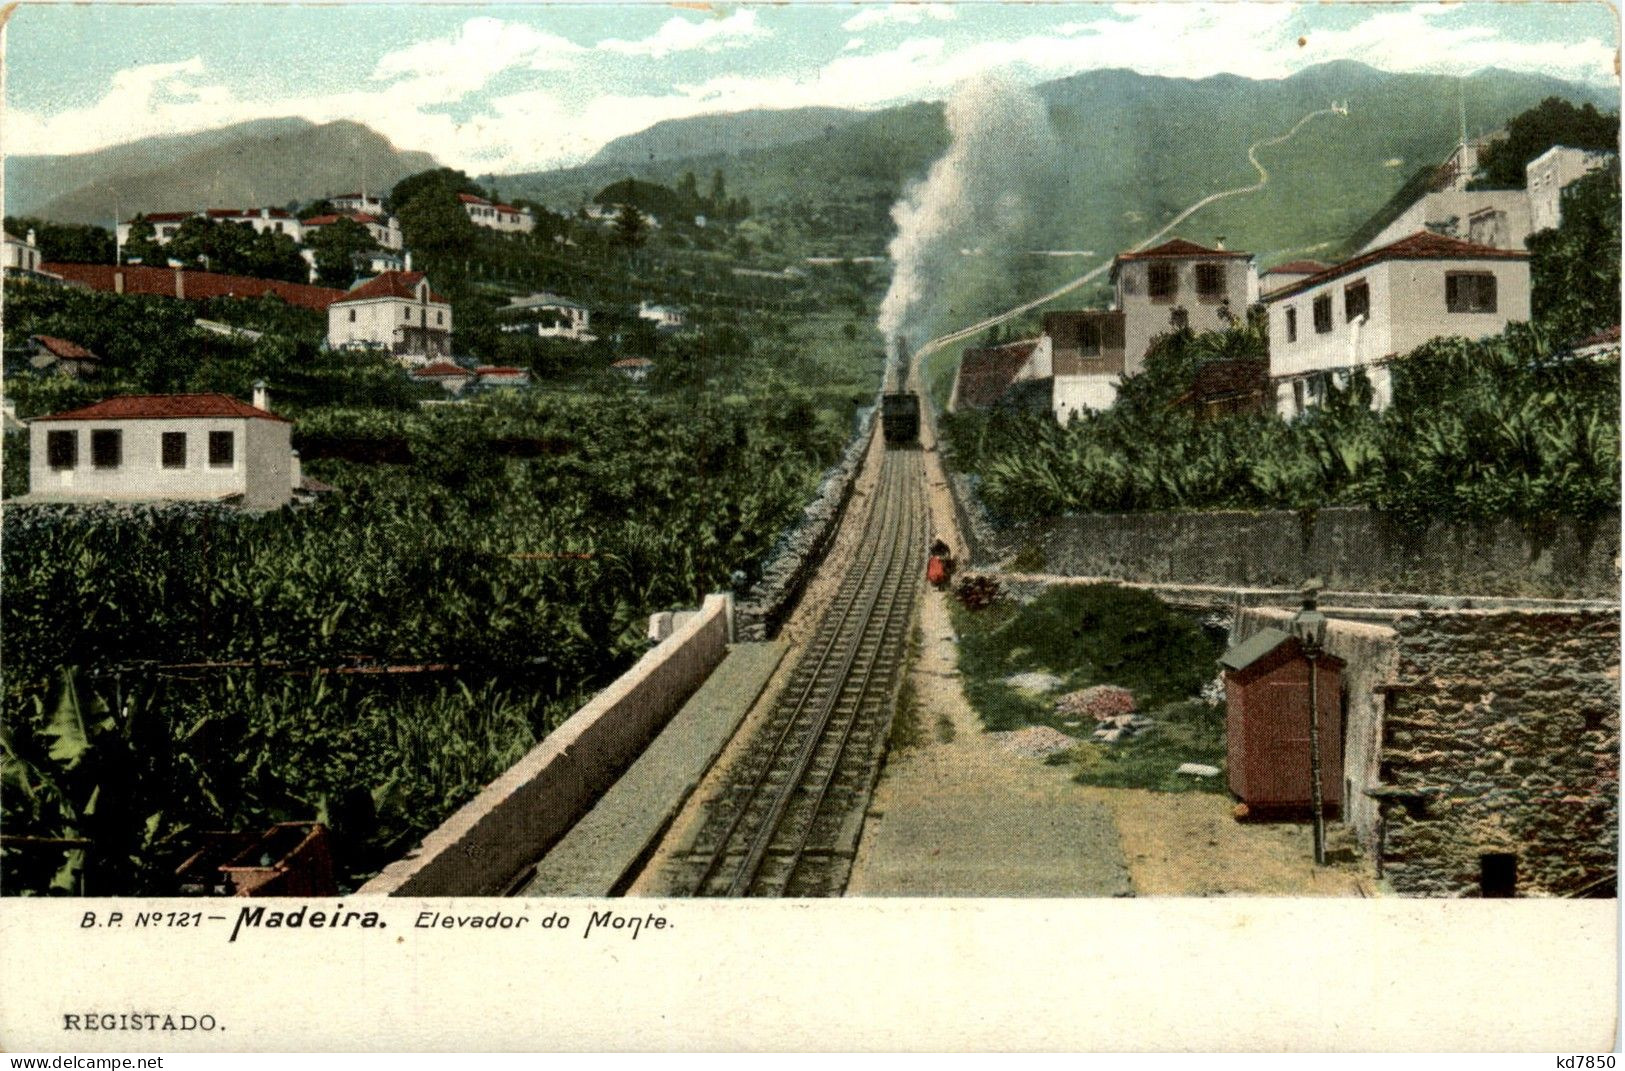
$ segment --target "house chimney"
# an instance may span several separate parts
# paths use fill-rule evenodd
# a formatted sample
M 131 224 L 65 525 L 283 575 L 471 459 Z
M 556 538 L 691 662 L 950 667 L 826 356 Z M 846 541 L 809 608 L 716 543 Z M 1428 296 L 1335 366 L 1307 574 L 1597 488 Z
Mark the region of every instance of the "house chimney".
M 253 384 L 252 404 L 256 408 L 269 412 L 269 394 L 267 385 L 264 380 L 260 379 Z
M 409 272 L 412 270 L 412 253 L 408 250 L 404 256 L 404 269 Z
M 1215 237 L 1215 247 L 1219 250 L 1225 250 L 1225 236 L 1220 235 Z
M 261 207 L 259 210 L 260 217 L 263 219 L 269 219 L 270 215 L 270 209 L 267 207 Z
M 36 232 L 32 227 L 27 231 L 26 238 L 26 244 L 31 247 L 36 245 Z

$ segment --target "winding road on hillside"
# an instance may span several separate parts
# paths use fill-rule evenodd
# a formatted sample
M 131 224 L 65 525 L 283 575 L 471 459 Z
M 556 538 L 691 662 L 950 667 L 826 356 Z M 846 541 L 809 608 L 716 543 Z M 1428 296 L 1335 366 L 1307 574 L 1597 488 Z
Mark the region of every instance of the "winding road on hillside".
M 1270 181 L 1270 174 L 1255 154 L 1261 149 L 1276 146 L 1291 140 L 1303 127 L 1316 118 L 1331 115 L 1347 117 L 1347 105 L 1334 105 L 1305 114 L 1286 133 L 1254 142 L 1247 150 L 1247 158 L 1258 174 L 1258 180 L 1251 184 L 1210 194 L 1185 208 L 1161 228 L 1132 247 L 1131 251 L 1140 251 L 1161 239 L 1195 213 L 1219 201 L 1262 191 Z M 968 326 L 930 340 L 916 351 L 910 370 L 910 382 L 920 384 L 920 369 L 923 359 L 942 349 L 1042 306 L 1088 284 L 1110 268 L 1108 261 L 1040 297 Z

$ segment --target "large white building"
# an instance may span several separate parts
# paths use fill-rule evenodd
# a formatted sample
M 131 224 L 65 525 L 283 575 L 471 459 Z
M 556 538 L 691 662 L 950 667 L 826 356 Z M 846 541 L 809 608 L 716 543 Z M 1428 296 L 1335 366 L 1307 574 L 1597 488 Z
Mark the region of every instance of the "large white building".
M 459 202 L 469 217 L 476 225 L 507 233 L 529 233 L 534 229 L 535 219 L 529 209 L 519 208 L 510 205 L 494 203 L 482 197 L 464 193 L 458 195 Z
M 329 305 L 327 344 L 332 349 L 383 348 L 406 364 L 422 364 L 451 354 L 452 309 L 448 300 L 434 293 L 423 272 L 393 271 L 358 283 L 342 299 Z
M 302 481 L 298 458 L 291 448 L 291 423 L 269 411 L 262 387 L 256 389 L 256 406 L 222 394 L 116 396 L 83 408 L 29 420 L 30 450 L 30 502 L 130 502 L 175 501 L 228 502 L 259 510 L 285 506 Z
M 1531 233 L 1558 227 L 1561 222 L 1561 194 L 1563 189 L 1588 174 L 1604 167 L 1614 158 L 1615 153 L 1579 149 L 1563 146 L 1554 146 L 1525 165 L 1526 191 L 1529 205 Z
M 1530 319 L 1530 278 L 1527 252 L 1492 248 L 1422 231 L 1276 290 L 1263 298 L 1269 316 L 1270 372 L 1278 413 L 1290 418 L 1323 401 L 1327 383 L 1342 380 L 1354 369 L 1365 368 L 1373 388 L 1373 406 L 1383 408 L 1392 400 L 1388 361 L 1440 336 L 1459 336 L 1475 340 L 1500 333 L 1511 323 Z
M 262 207 L 243 209 L 209 209 L 202 211 L 149 213 L 118 224 L 116 228 L 117 242 L 121 248 L 129 242 L 131 229 L 138 220 L 143 219 L 154 227 L 154 242 L 161 246 L 166 245 L 174 238 L 182 224 L 188 219 L 203 218 L 219 223 L 248 223 L 259 233 L 285 234 L 298 243 L 305 241 L 301 222 L 285 209 Z
M 360 212 L 378 215 L 383 215 L 383 201 L 381 197 L 360 192 L 353 192 L 328 197 L 327 201 L 339 212 Z

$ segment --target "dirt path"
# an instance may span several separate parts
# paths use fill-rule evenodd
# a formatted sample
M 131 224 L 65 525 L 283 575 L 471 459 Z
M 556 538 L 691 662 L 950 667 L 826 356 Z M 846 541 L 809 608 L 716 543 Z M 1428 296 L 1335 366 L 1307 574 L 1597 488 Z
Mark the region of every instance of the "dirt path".
M 1108 806 L 1081 796 L 1066 770 L 1004 751 L 982 730 L 977 714 L 964 699 L 955 668 L 957 655 L 943 595 L 931 591 L 922 602 L 923 645 L 913 674 L 920 743 L 892 754 L 873 799 L 847 891 L 848 896 L 1118 896 L 1131 894 L 1129 875 Z

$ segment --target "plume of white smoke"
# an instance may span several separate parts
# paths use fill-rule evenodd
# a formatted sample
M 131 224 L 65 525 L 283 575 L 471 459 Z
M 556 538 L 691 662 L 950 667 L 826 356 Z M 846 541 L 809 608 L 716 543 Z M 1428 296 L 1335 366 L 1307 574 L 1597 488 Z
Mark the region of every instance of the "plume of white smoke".
M 1010 250 L 1027 223 L 1037 182 L 1050 171 L 1055 155 L 1055 139 L 1043 101 L 1029 89 L 992 74 L 981 74 L 960 85 L 945 107 L 951 146 L 933 165 L 925 179 L 911 185 L 890 212 L 898 230 L 889 247 L 893 270 L 890 286 L 880 308 L 877 324 L 894 362 L 905 359 L 895 348 L 900 335 L 910 349 L 922 342 L 923 318 L 933 298 L 941 293 L 956 269 L 967 262 L 986 272 L 989 262 L 960 255 L 965 248 L 996 254 Z

